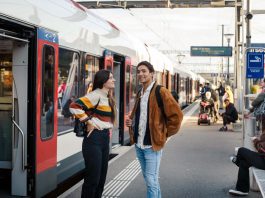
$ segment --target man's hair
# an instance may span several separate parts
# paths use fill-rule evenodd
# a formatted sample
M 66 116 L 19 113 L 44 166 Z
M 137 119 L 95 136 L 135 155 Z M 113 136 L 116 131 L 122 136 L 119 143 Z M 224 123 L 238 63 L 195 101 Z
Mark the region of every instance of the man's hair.
M 147 61 L 143 61 L 139 63 L 138 62 L 137 68 L 137 70 L 139 66 L 143 65 L 147 67 L 150 73 L 154 73 L 155 71 L 153 65 Z
M 228 102 L 226 101 L 230 102 L 230 101 L 227 97 L 224 101 L 224 102 Z

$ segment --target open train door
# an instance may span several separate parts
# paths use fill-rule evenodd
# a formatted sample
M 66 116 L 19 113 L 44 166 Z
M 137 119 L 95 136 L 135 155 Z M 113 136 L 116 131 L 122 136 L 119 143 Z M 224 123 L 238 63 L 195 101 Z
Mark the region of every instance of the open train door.
M 28 127 L 28 79 L 29 61 L 28 57 L 30 46 L 30 39 L 25 32 L 34 34 L 31 27 L 24 27 L 23 25 L 19 25 L 13 21 L 0 17 L 1 24 L 0 41 L 0 176 L 0 189 L 6 191 L 8 194 L 20 196 L 27 196 L 27 162 L 27 157 L 28 151 L 27 147 Z
M 56 172 L 57 158 L 57 109 L 58 105 L 57 98 L 58 61 L 58 34 L 42 28 L 39 28 L 37 33 L 38 38 L 37 45 L 37 63 L 36 96 L 37 102 L 36 109 L 36 137 L 35 141 L 36 148 L 35 175 L 35 197 L 41 197 L 47 193 L 55 189 L 57 185 L 57 176 Z
M 129 129 L 126 125 L 126 120 L 130 114 L 133 107 L 133 104 L 131 103 L 132 93 L 132 88 L 133 90 L 132 83 L 132 71 L 131 58 L 129 57 L 125 57 L 125 65 L 124 80 L 125 78 L 124 85 L 124 101 L 123 99 L 124 113 L 123 127 L 122 129 L 123 133 L 121 135 L 121 144 L 123 145 L 129 143 L 129 138 L 130 140 L 129 133 Z

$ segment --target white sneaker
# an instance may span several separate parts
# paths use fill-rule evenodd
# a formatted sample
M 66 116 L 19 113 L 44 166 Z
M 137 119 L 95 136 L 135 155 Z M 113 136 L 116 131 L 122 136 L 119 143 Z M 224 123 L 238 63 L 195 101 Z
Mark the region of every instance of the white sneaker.
M 248 192 L 243 192 L 231 189 L 230 188 L 229 193 L 236 196 L 247 196 L 248 194 Z
M 237 158 L 237 157 L 233 155 L 234 156 L 230 156 L 230 161 L 234 163 L 236 162 Z

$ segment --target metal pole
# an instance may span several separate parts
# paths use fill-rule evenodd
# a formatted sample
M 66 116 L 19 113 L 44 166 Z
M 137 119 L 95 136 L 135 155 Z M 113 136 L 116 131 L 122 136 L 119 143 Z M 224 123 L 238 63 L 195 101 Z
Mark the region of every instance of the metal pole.
M 224 24 L 222 24 L 222 48 L 224 44 Z
M 222 24 L 222 48 L 224 45 L 224 24 Z M 224 72 L 223 67 L 223 61 L 224 63 L 223 58 L 222 56 L 221 59 L 221 70 L 222 76 Z M 222 82 L 222 80 L 223 80 L 220 76 Z
M 230 68 L 229 61 L 229 57 L 228 55 L 228 59 L 227 62 L 228 60 L 227 67 L 227 77 L 228 85 L 230 85 L 230 77 L 229 66 Z M 228 48 L 230 45 L 230 39 L 227 39 L 228 44 Z
M 251 43 L 251 38 L 250 23 L 250 19 L 252 19 L 246 16 L 245 18 L 246 22 L 246 49 L 248 49 L 250 47 Z M 250 94 L 250 80 L 246 78 L 246 77 L 245 75 L 246 80 L 245 81 L 245 93 L 246 95 Z M 246 14 L 248 15 L 250 12 L 250 0 L 247 0 L 246 5 Z M 249 109 L 249 98 L 247 97 L 245 101 L 245 109 Z M 245 65 L 245 73 L 246 71 L 246 63 Z

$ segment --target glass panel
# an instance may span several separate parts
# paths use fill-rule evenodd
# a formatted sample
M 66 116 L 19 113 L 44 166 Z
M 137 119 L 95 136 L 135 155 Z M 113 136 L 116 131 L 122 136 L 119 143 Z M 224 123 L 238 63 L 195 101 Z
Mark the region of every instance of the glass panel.
M 87 55 L 85 61 L 85 83 L 86 93 L 90 93 L 88 92 L 92 91 L 93 74 L 94 57 L 90 55 Z
M 96 72 L 99 71 L 99 59 L 96 57 L 89 55 L 87 55 L 85 59 L 85 90 L 84 94 L 89 92 L 92 91 L 93 86 L 93 82 L 94 78 Z
M 0 161 L 11 161 L 12 159 L 12 126 L 11 119 L 10 119 L 12 115 L 12 86 L 13 82 L 12 63 L 12 54 L 0 54 Z
M 171 91 L 175 90 L 175 75 L 171 75 Z
M 132 76 L 131 81 L 132 79 L 131 84 L 131 91 L 130 89 L 131 93 L 130 106 L 133 107 L 135 100 L 136 95 L 138 90 L 137 81 L 137 71 L 135 66 L 132 66 Z
M 129 113 L 130 109 L 130 89 L 131 91 L 130 84 L 130 65 L 127 65 L 126 68 L 125 80 L 126 86 L 125 84 L 126 88 L 126 104 L 125 102 L 126 106 L 126 111 L 125 109 L 126 114 Z
M 42 75 L 42 99 L 41 104 L 42 106 L 41 124 L 41 138 L 43 139 L 47 139 L 53 136 L 54 130 L 53 124 L 54 122 L 54 106 L 53 108 L 54 100 L 54 65 L 55 57 L 54 48 L 50 46 L 44 46 L 43 51 Z
M 163 76 L 161 72 L 155 72 L 155 78 L 158 84 L 162 85 L 163 81 L 162 75 Z
M 73 128 L 74 124 L 73 123 L 73 118 L 71 112 L 69 111 L 69 107 L 72 101 L 79 97 L 78 92 L 78 82 L 79 76 L 78 78 L 79 64 L 79 54 L 75 52 L 63 49 L 59 49 L 59 58 L 58 81 L 58 115 L 57 113 L 58 121 L 58 132 L 61 132 L 66 131 Z M 81 75 L 80 78 L 82 78 Z

